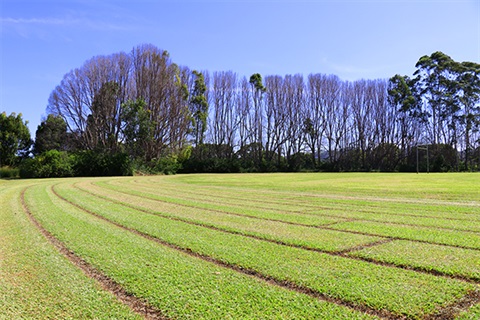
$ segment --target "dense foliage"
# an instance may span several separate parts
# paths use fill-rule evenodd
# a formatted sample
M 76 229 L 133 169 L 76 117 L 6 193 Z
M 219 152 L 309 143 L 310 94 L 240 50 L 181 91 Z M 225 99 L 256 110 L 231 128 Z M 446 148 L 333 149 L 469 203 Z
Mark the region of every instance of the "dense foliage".
M 131 162 L 127 154 L 121 153 L 108 154 L 104 152 L 87 150 L 70 153 L 64 151 L 50 150 L 36 156 L 35 158 L 31 158 L 24 160 L 20 167 L 20 176 L 24 178 L 39 178 L 80 176 L 81 177 L 106 176 L 112 176 L 133 175 Z
M 312 170 L 335 171 L 445 171 L 478 170 L 480 166 L 480 64 L 469 62 L 457 62 L 439 51 L 419 59 L 413 77 L 396 75 L 390 79 L 343 81 L 334 75 L 312 74 L 305 78 L 301 75 L 270 75 L 263 77 L 257 72 L 247 79 L 231 71 L 214 73 L 193 71 L 172 62 L 167 52 L 150 45 L 135 47 L 130 54 L 124 53 L 94 57 L 79 68 L 69 72 L 51 94 L 48 107 L 49 117 L 38 127 L 34 151 L 39 156 L 50 150 L 67 151 L 77 159 L 89 159 L 84 167 L 77 162 L 70 167 L 79 169 L 72 174 L 91 175 L 130 174 L 136 170 L 144 173 L 207 172 L 259 172 Z M 1 162 L 11 166 L 22 152 L 17 148 L 17 154 Z
M 17 115 L 14 113 L 8 116 L 7 117 L 6 112 L 0 113 L 0 167 L 5 166 L 14 166 L 18 164 L 21 159 L 27 156 L 32 143 L 29 130 L 27 126 L 28 123 L 22 119 L 22 114 Z
M 66 124 L 62 117 L 49 114 L 47 119 L 41 122 L 37 129 L 35 136 L 34 150 L 33 150 L 35 154 L 40 154 L 47 151 L 51 150 L 55 150 L 64 151 L 69 149 L 68 143 L 68 139 L 67 128 Z

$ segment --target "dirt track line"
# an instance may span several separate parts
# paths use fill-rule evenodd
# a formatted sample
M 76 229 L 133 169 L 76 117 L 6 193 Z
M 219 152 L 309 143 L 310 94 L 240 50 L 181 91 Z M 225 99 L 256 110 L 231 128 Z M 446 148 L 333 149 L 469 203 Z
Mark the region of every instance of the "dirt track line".
M 137 211 L 171 220 L 176 221 L 209 229 L 229 234 L 239 235 L 245 237 L 276 244 L 330 255 L 335 256 L 340 256 L 347 259 L 366 262 L 382 266 L 406 270 L 437 276 L 464 281 L 469 283 L 480 284 L 480 279 L 475 277 L 469 277 L 461 275 L 452 275 L 438 270 L 434 270 L 424 267 L 414 266 L 403 264 L 398 264 L 381 261 L 373 258 L 348 255 L 352 251 L 361 250 L 360 246 L 338 251 L 330 251 L 289 243 L 279 240 L 270 239 L 250 234 L 246 234 L 242 232 L 222 228 L 173 216 L 164 215 L 139 207 L 96 194 L 90 191 L 74 186 L 78 189 L 95 197 L 133 209 Z M 406 240 L 402 238 L 380 236 L 385 239 L 368 244 L 363 245 L 364 248 L 378 245 L 397 240 Z M 58 195 L 59 197 L 84 211 L 87 210 L 82 207 L 65 199 Z
M 353 218 L 351 219 L 347 219 L 351 221 L 338 221 L 333 223 L 325 224 L 318 227 L 330 226 L 343 223 L 352 221 L 367 222 L 377 223 L 389 225 L 395 225 L 409 227 L 414 227 L 434 229 L 452 231 L 466 233 L 471 233 L 475 234 L 480 235 L 480 231 L 461 229 L 450 227 L 435 226 L 406 223 L 391 221 L 385 221 L 369 219 L 359 218 Z M 470 249 L 477 250 L 477 248 L 468 248 Z
M 111 293 L 120 301 L 127 306 L 134 312 L 148 320 L 170 320 L 165 316 L 160 313 L 162 312 L 150 305 L 145 301 L 136 297 L 129 293 L 122 287 L 107 276 L 96 269 L 80 257 L 70 250 L 59 240 L 55 236 L 45 229 L 33 215 L 26 203 L 25 198 L 25 193 L 29 187 L 23 189 L 20 196 L 23 209 L 31 222 L 40 232 L 58 251 L 83 272 L 86 276 L 95 280 L 102 288 L 102 289 Z
M 458 315 L 462 312 L 467 310 L 471 307 L 480 302 L 480 290 L 476 290 L 470 292 L 456 302 L 443 308 L 438 308 L 437 312 L 433 314 L 424 317 L 424 320 L 453 320 Z
M 336 251 L 337 254 L 341 256 L 343 256 L 347 254 L 355 251 L 359 251 L 364 249 L 369 248 L 380 245 L 395 241 L 395 239 L 387 238 L 389 239 L 384 239 L 374 242 L 367 244 L 357 245 L 359 246 L 349 248 L 344 250 L 338 251 Z
M 169 204 L 181 207 L 191 208 L 220 213 L 228 215 L 237 216 L 245 218 L 251 218 L 259 220 L 270 221 L 311 228 L 335 231 L 345 233 L 376 237 L 397 240 L 406 240 L 414 242 L 423 243 L 442 246 L 480 251 L 480 248 L 468 247 L 470 246 L 453 245 L 433 242 L 425 240 L 413 239 L 402 237 L 388 236 L 358 231 L 346 230 L 334 228 L 330 226 L 349 221 L 344 218 L 339 218 L 345 221 L 336 222 L 319 225 L 314 225 L 292 222 L 276 219 L 271 219 L 239 214 L 216 209 L 200 208 L 193 205 L 190 205 L 172 202 L 136 195 L 123 191 L 108 189 L 115 192 L 152 201 Z M 99 196 L 82 188 L 81 188 L 76 184 L 73 186 L 78 189 L 98 197 Z M 428 228 L 428 226 L 422 226 L 414 225 L 418 227 Z M 102 188 L 103 187 L 93 184 L 98 188 Z M 355 219 L 355 221 L 361 221 L 361 219 Z M 104 199 L 110 200 L 106 196 Z M 136 206 L 131 208 L 138 209 Z M 464 232 L 457 229 L 456 231 Z
M 263 274 L 252 269 L 248 269 L 216 259 L 207 255 L 198 253 L 188 248 L 178 246 L 132 228 L 127 227 L 121 224 L 108 219 L 77 204 L 72 202 L 58 194 L 52 185 L 51 189 L 55 196 L 84 212 L 110 224 L 154 242 L 187 254 L 191 256 L 240 273 L 260 279 L 270 284 L 313 297 L 317 299 L 343 306 L 357 311 L 376 316 L 382 319 L 391 320 L 403 320 L 408 318 L 404 316 L 394 314 L 387 310 L 377 310 L 366 305 L 349 302 L 336 298 L 328 296 L 316 290 L 289 281 L 277 279 L 271 276 Z

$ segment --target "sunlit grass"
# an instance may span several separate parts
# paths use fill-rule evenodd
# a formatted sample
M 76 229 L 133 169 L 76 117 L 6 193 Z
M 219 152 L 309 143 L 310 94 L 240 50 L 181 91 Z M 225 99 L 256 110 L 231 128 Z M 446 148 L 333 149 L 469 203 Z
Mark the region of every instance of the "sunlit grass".
M 158 238 L 170 243 L 203 255 L 206 255 L 235 266 L 256 271 L 268 277 L 289 281 L 308 287 L 329 296 L 356 304 L 364 304 L 380 309 L 387 309 L 399 315 L 406 314 L 416 317 L 433 312 L 435 303 L 449 304 L 461 295 L 474 288 L 459 281 L 445 279 L 411 271 L 386 267 L 356 260 L 288 247 L 256 239 L 247 238 L 236 234 L 230 234 L 153 215 L 146 214 L 118 204 L 105 202 L 99 205 L 97 198 L 83 194 L 66 185 L 59 185 L 56 189 L 62 196 L 92 212 L 102 215 L 108 219 Z
M 456 309 L 455 304 L 468 294 L 480 291 L 480 174 L 421 174 L 308 173 L 302 174 L 259 174 L 197 175 L 41 180 L 0 180 L 0 310 L 6 310 L 6 318 L 109 318 L 105 312 L 118 319 L 135 317 L 129 309 L 103 290 L 57 251 L 28 219 L 20 201 L 22 189 L 27 188 L 25 198 L 29 209 L 39 222 L 73 252 L 118 283 L 132 295 L 146 300 L 171 318 L 236 319 L 344 319 L 371 318 L 370 314 L 385 312 L 393 317 L 426 318 L 447 307 L 459 313 L 459 319 L 477 319 L 480 315 L 478 301 L 474 307 Z M 162 243 L 140 236 L 135 231 L 155 237 Z M 313 297 L 314 292 L 330 302 Z M 262 279 L 277 281 L 278 286 Z M 312 291 L 300 293 L 298 288 Z M 94 216 L 101 215 L 106 221 Z
M 242 174 L 222 175 L 186 175 L 170 178 L 178 182 L 195 185 L 211 185 L 242 188 L 315 193 L 343 194 L 354 196 L 375 197 L 400 198 L 434 200 L 457 200 L 461 202 L 480 202 L 480 195 L 478 188 L 479 173 L 454 173 L 440 174 L 436 173 L 426 174 L 404 173 L 297 173 L 280 173 L 278 174 L 263 174 L 251 175 L 246 178 Z
M 101 319 L 111 318 L 122 319 L 140 319 L 138 315 L 133 314 L 129 308 L 123 305 L 111 294 L 106 292 L 94 281 L 86 276 L 75 266 L 62 256 L 51 245 L 27 219 L 20 202 L 20 193 L 26 183 L 16 182 L 15 185 L 10 184 L 8 189 L 1 190 L 6 184 L 0 184 L 0 311 L 0 319 Z
M 312 248 L 329 251 L 341 250 L 349 248 L 353 246 L 362 245 L 379 241 L 380 237 L 351 233 L 347 233 L 334 230 L 313 228 L 308 226 L 296 225 L 263 219 L 257 219 L 246 216 L 232 215 L 225 212 L 209 210 L 202 207 L 190 207 L 180 206 L 177 204 L 185 204 L 183 201 L 179 200 L 174 203 L 160 203 L 151 199 L 139 197 L 140 194 L 136 195 L 131 195 L 123 193 L 118 193 L 89 186 L 88 189 L 96 194 L 102 195 L 109 199 L 134 204 L 133 207 L 147 210 L 152 213 L 183 219 L 187 221 L 219 228 L 230 231 L 260 237 L 266 239 L 280 241 L 294 245 L 305 246 Z M 344 221 L 340 219 L 336 221 Z
M 421 268 L 427 270 L 436 270 L 449 275 L 456 275 L 480 281 L 480 251 L 453 247 L 402 240 L 395 241 L 357 251 L 351 253 L 352 256 L 364 257 L 394 264 Z
M 293 318 L 314 319 L 336 317 L 345 319 L 369 317 L 337 305 L 319 300 L 296 292 L 270 285 L 265 282 L 190 256 L 186 254 L 143 238 L 93 217 L 64 202 L 60 201 L 42 187 L 33 187 L 27 191 L 28 203 L 34 214 L 46 228 L 62 241 L 72 250 L 137 296 L 145 299 L 171 317 L 203 319 L 242 318 L 289 319 Z

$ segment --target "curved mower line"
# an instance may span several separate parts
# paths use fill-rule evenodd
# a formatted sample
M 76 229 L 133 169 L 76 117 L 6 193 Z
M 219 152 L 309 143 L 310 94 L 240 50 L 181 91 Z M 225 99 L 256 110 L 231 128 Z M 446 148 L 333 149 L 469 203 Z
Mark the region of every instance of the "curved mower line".
M 406 318 L 395 315 L 386 310 L 378 310 L 371 308 L 366 305 L 362 305 L 351 303 L 338 299 L 327 296 L 313 289 L 293 283 L 293 282 L 276 279 L 275 278 L 250 269 L 246 269 L 232 264 L 227 263 L 209 256 L 197 253 L 190 249 L 181 247 L 152 236 L 132 228 L 127 227 L 123 225 L 110 220 L 100 215 L 66 199 L 57 193 L 52 185 L 52 191 L 56 197 L 85 212 L 97 218 L 107 222 L 117 227 L 157 243 L 187 254 L 191 256 L 243 274 L 257 278 L 270 284 L 308 295 L 315 298 L 350 308 L 354 310 L 376 316 L 383 319 L 390 320 L 396 319 L 397 320 L 406 319 Z M 223 231 L 215 228 L 211 228 L 219 231 Z
M 95 216 L 116 226 L 146 238 L 199 258 L 233 270 L 239 272 L 257 277 L 267 282 L 306 294 L 324 300 L 352 308 L 352 309 L 374 315 L 387 319 L 404 319 L 397 314 L 392 314 L 385 310 L 380 311 L 376 309 L 372 309 L 366 306 L 343 301 L 339 299 L 333 299 L 313 289 L 299 285 L 293 282 L 276 279 L 271 276 L 224 262 L 206 255 L 200 254 L 193 251 L 162 240 L 132 228 L 127 227 L 119 223 L 112 221 L 65 198 L 58 194 L 52 186 L 53 193 L 58 197 L 85 212 Z M 383 266 L 415 271 L 417 272 L 479 284 L 478 280 L 471 279 L 467 277 L 446 274 L 439 271 L 411 267 L 402 265 L 394 264 L 358 257 L 348 256 L 347 253 L 364 248 L 389 242 L 395 239 L 385 239 L 375 243 L 353 248 L 339 252 L 331 252 L 322 250 L 307 248 L 269 239 L 266 239 L 252 235 L 247 235 L 207 225 L 192 222 L 184 219 L 160 215 L 165 218 L 215 230 L 226 233 L 234 234 L 282 245 L 320 252 L 335 256 L 339 256 L 350 259 L 364 261 Z M 425 319 L 453 319 L 455 315 L 464 310 L 474 303 L 480 302 L 480 291 L 473 291 L 468 293 L 457 301 L 437 310 L 434 314 L 427 315 Z M 98 195 L 88 190 L 83 189 L 75 185 L 76 189 L 101 199 L 105 200 L 151 215 L 159 215 L 149 211 L 135 206 Z
M 157 215 L 167 219 L 206 228 L 225 233 L 237 235 L 272 243 L 284 246 L 322 253 L 334 256 L 340 256 L 347 259 L 362 261 L 371 263 L 382 266 L 403 269 L 447 278 L 460 280 L 471 283 L 480 284 L 480 279 L 459 275 L 453 275 L 437 270 L 429 268 L 415 267 L 404 264 L 398 264 L 381 261 L 371 258 L 349 255 L 349 253 L 380 245 L 397 240 L 405 240 L 404 238 L 400 238 L 384 236 L 377 236 L 384 239 L 378 241 L 349 248 L 344 250 L 334 251 L 325 250 L 306 246 L 263 237 L 257 235 L 245 233 L 241 231 L 236 231 L 203 223 L 197 222 L 182 218 L 163 214 L 159 212 L 155 212 L 138 206 L 116 200 L 96 194 L 88 190 L 79 187 L 75 183 L 74 187 L 83 192 L 104 200 L 151 215 Z M 425 241 L 415 240 L 408 239 L 409 241 L 423 243 L 439 245 L 450 247 L 457 247 L 455 246 L 438 244 Z M 62 199 L 83 210 L 83 208 L 65 199 L 57 194 Z M 371 235 L 353 231 L 344 231 L 347 233 L 351 233 L 365 235 Z M 338 231 L 335 228 L 330 230 Z M 91 214 L 97 215 L 91 212 Z
M 77 267 L 83 271 L 86 276 L 97 281 L 103 289 L 113 294 L 120 301 L 129 307 L 136 313 L 149 320 L 171 320 L 166 317 L 158 310 L 141 299 L 140 299 L 129 293 L 118 284 L 89 264 L 84 260 L 66 247 L 62 242 L 55 237 L 40 224 L 32 214 L 25 201 L 25 192 L 30 187 L 26 187 L 22 191 L 20 196 L 23 209 L 31 222 L 50 243 L 64 256 Z

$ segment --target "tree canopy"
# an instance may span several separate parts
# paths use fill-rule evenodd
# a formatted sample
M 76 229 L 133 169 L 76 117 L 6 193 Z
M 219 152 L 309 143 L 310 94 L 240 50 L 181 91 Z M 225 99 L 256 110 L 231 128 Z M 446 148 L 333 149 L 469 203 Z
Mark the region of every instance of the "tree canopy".
M 173 63 L 168 52 L 151 45 L 139 45 L 130 52 L 94 57 L 67 74 L 51 94 L 47 111 L 50 115 L 37 129 L 34 152 L 38 155 L 53 149 L 77 153 L 77 162 L 71 165 L 73 171 L 81 167 L 85 175 L 94 172 L 132 172 L 121 168 L 131 165 L 152 172 L 172 172 L 183 168 L 184 172 L 291 171 L 304 170 L 368 171 L 373 170 L 396 171 L 414 171 L 417 164 L 416 152 L 419 145 L 430 145 L 429 160 L 437 170 L 480 170 L 480 65 L 473 62 L 458 62 L 440 51 L 419 58 L 414 75 L 396 75 L 389 79 L 344 81 L 333 75 L 318 74 L 302 75 L 262 75 L 255 73 L 248 78 L 242 77 L 231 71 L 220 72 L 196 71 Z M 29 145 L 23 129 L 15 133 L 18 138 L 2 144 L 2 164 L 11 164 L 28 152 Z M 99 162 L 99 169 L 109 163 L 118 169 L 89 171 L 88 163 Z M 421 150 L 418 162 L 425 163 L 427 155 Z M 72 159 L 59 154 L 55 159 Z M 43 156 L 46 160 L 55 158 Z
M 28 122 L 22 120 L 22 114 L 11 113 L 8 117 L 4 111 L 0 115 L 0 166 L 16 166 L 20 160 L 28 155 L 32 142 L 29 130 L 27 126 Z
M 40 154 L 47 151 L 52 150 L 56 150 L 63 151 L 68 150 L 68 143 L 67 126 L 65 122 L 62 117 L 50 114 L 37 128 L 35 136 L 34 151 L 35 154 Z

